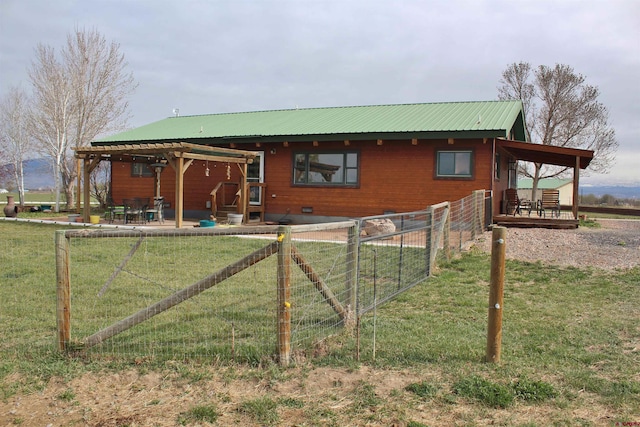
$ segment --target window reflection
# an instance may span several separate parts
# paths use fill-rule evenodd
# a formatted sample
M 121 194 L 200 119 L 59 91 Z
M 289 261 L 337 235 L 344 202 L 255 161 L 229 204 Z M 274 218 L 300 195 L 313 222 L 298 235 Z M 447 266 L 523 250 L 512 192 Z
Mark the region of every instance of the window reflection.
M 358 153 L 297 153 L 294 157 L 294 183 L 299 184 L 327 184 L 338 185 L 357 184 L 358 174 Z
M 452 177 L 468 177 L 472 176 L 472 151 L 442 151 L 437 153 L 437 175 L 445 177 L 447 176 Z

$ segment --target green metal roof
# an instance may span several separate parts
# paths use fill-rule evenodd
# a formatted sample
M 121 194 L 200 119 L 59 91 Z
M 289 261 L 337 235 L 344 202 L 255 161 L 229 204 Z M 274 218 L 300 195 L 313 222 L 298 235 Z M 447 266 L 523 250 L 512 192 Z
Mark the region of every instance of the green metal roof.
M 538 189 L 557 189 L 573 182 L 572 179 L 548 178 L 538 180 Z M 533 180 L 530 178 L 523 178 L 518 180 L 518 188 L 523 189 L 531 189 L 533 185 Z
M 96 144 L 141 141 L 233 139 L 239 141 L 255 141 L 261 138 L 288 138 L 292 140 L 299 137 L 344 135 L 354 139 L 372 134 L 385 134 L 388 139 L 394 134 L 413 134 L 417 137 L 429 137 L 423 134 L 461 132 L 473 136 L 496 136 L 508 137 L 508 133 L 515 125 L 516 139 L 524 140 L 524 123 L 522 117 L 522 105 L 520 101 L 487 101 L 483 102 L 460 102 L 343 107 L 297 109 L 171 117 L 121 133 L 95 141 Z

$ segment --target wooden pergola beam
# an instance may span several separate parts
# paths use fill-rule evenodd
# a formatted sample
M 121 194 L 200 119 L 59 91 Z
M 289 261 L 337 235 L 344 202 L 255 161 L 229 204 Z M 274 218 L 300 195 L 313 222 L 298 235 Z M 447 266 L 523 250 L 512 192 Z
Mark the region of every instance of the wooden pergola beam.
M 113 155 L 145 156 L 161 157 L 167 160 L 169 165 L 174 169 L 176 182 L 175 203 L 176 228 L 181 228 L 183 223 L 184 195 L 184 174 L 194 160 L 201 160 L 217 162 L 234 163 L 238 164 L 242 176 L 239 213 L 243 213 L 246 220 L 246 202 L 248 198 L 247 171 L 247 164 L 251 164 L 258 155 L 257 152 L 218 147 L 181 142 L 167 142 L 159 143 L 123 144 L 103 145 L 75 148 L 76 158 L 84 160 L 83 182 L 84 186 L 83 216 L 84 222 L 89 222 L 90 208 L 90 172 L 103 160 L 113 161 Z

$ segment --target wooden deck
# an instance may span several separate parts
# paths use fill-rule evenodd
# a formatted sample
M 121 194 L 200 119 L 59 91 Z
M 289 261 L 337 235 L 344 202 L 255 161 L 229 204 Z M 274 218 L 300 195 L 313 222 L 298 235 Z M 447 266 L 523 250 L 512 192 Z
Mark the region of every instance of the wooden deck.
M 573 229 L 578 228 L 579 220 L 574 219 L 571 212 L 561 211 L 559 218 L 549 215 L 545 217 L 539 216 L 534 210 L 529 216 L 526 211 L 521 215 L 497 215 L 493 217 L 493 224 L 508 227 L 533 228 L 564 229 Z

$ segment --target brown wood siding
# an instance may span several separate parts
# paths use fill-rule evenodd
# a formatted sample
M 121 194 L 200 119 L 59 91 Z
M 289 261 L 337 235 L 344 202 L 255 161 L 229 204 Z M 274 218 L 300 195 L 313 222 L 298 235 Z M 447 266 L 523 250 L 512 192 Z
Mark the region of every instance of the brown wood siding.
M 273 214 L 301 214 L 302 207 L 313 207 L 313 215 L 355 217 L 381 214 L 387 211 L 403 212 L 423 209 L 432 204 L 447 200 L 454 201 L 466 196 L 476 189 L 489 189 L 491 185 L 492 161 L 492 146 L 490 142 L 483 144 L 481 140 L 457 141 L 451 146 L 445 141 L 420 141 L 414 146 L 410 140 L 400 141 L 384 141 L 382 145 L 377 145 L 376 141 L 351 141 L 347 148 L 343 142 L 320 142 L 316 148 L 310 143 L 295 143 L 288 147 L 278 146 L 276 155 L 265 154 L 265 179 L 267 183 L 267 212 Z M 308 187 L 291 185 L 292 156 L 294 151 L 323 151 L 357 150 L 360 154 L 360 188 Z M 470 179 L 434 179 L 435 152 L 440 149 L 474 149 L 474 177 Z
M 493 168 L 492 141 L 474 140 L 456 140 L 454 144 L 448 144 L 446 140 L 419 140 L 415 146 L 410 140 L 385 141 L 380 145 L 375 141 L 351 141 L 348 147 L 343 141 L 319 142 L 316 147 L 312 142 L 290 143 L 286 146 L 282 142 L 262 144 L 259 149 L 252 145 L 241 145 L 236 148 L 265 151 L 266 213 L 274 215 L 301 215 L 303 207 L 312 207 L 312 215 L 326 216 L 357 217 L 382 214 L 387 211 L 403 212 L 423 209 L 429 205 L 445 201 L 455 201 L 467 196 L 477 189 L 491 189 Z M 292 171 L 293 153 L 303 151 L 309 152 L 344 151 L 351 150 L 360 152 L 359 184 L 357 188 L 298 186 L 292 184 Z M 185 174 L 184 187 L 184 210 L 205 210 L 210 192 L 219 181 L 226 180 L 226 164 L 209 162 L 210 176 L 205 176 L 205 162 L 194 161 Z M 473 178 L 469 179 L 439 179 L 435 177 L 435 154 L 437 150 L 473 150 L 474 156 Z M 154 197 L 154 178 L 131 177 L 130 164 L 114 162 L 112 179 L 114 200 L 131 197 Z M 161 174 L 161 192 L 167 202 L 175 207 L 175 174 L 172 168 L 166 167 Z M 237 165 L 231 164 L 231 181 L 239 181 L 240 177 Z
M 124 199 L 139 197 L 154 197 L 154 177 L 137 177 L 131 175 L 131 163 L 127 162 L 123 162 L 113 161 L 111 170 L 112 176 L 112 198 L 116 204 L 121 204 Z
M 194 161 L 184 174 L 184 206 L 186 210 L 205 210 L 207 201 L 211 199 L 209 194 L 219 181 L 226 180 L 226 164 L 209 162 L 209 177 L 205 173 L 207 163 L 202 161 Z M 121 162 L 113 162 L 112 173 L 112 192 L 114 200 L 119 204 L 124 198 L 145 197 L 155 197 L 155 179 L 151 177 L 131 177 L 131 163 Z M 173 209 L 175 205 L 175 184 L 176 178 L 174 168 L 167 167 L 162 170 L 160 181 L 161 185 L 161 194 Z M 230 163 L 231 180 L 238 182 L 240 174 L 237 165 Z

